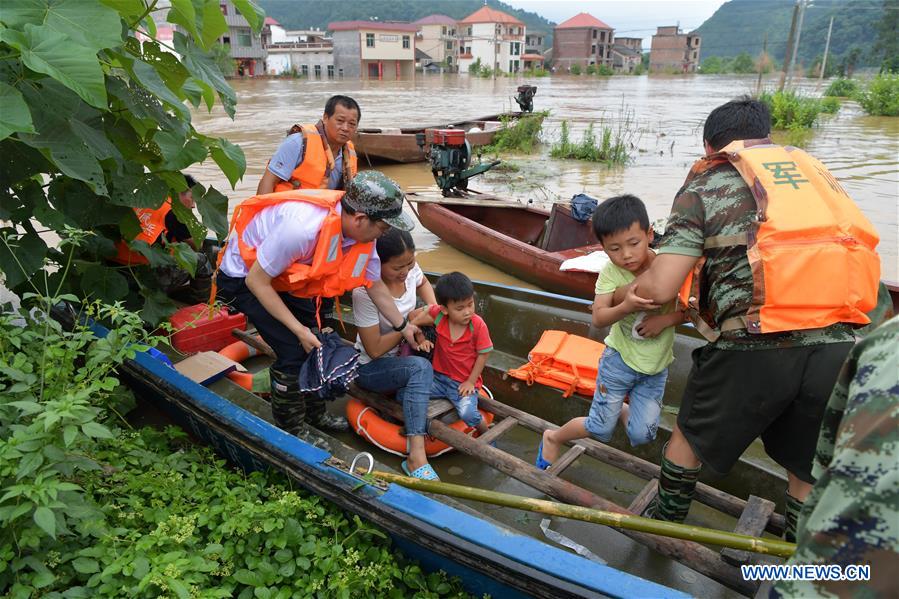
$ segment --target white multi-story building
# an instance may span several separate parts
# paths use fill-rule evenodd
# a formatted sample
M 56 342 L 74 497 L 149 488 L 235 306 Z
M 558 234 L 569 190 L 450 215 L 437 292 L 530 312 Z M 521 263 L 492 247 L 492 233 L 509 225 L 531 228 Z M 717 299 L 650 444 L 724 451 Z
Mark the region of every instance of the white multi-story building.
M 456 20 L 445 15 L 433 14 L 412 23 L 420 27 L 416 45 L 417 49 L 427 54 L 429 63 L 440 64 L 446 69 L 455 70 L 458 52 L 457 31 L 457 24 Z
M 486 67 L 509 73 L 517 72 L 523 68 L 521 55 L 525 53 L 525 24 L 514 17 L 503 12 L 484 6 L 458 23 L 459 47 L 459 71 L 465 73 L 470 65 L 480 60 L 480 64 Z

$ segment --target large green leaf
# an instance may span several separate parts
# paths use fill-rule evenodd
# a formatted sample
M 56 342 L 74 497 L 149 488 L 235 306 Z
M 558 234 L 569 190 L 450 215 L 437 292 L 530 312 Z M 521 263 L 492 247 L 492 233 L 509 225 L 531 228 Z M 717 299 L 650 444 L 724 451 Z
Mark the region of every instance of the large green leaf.
M 243 150 L 238 146 L 223 138 L 219 138 L 215 144 L 210 147 L 210 152 L 214 160 L 221 170 L 227 177 L 233 189 L 238 181 L 241 179 L 246 169 L 246 159 Z
M 216 233 L 217 239 L 221 242 L 227 237 L 228 231 L 228 223 L 227 219 L 228 209 L 228 198 L 219 192 L 212 186 L 202 194 L 198 193 L 202 190 L 202 186 L 194 186 L 194 196 L 197 203 L 197 208 L 200 213 L 203 224 Z
M 228 32 L 228 27 L 221 6 L 220 0 L 206 0 L 201 11 L 202 21 L 201 41 L 204 48 L 210 49 L 215 42 L 224 34 Z
M 168 88 L 156 69 L 151 65 L 141 60 L 133 60 L 132 71 L 134 76 L 142 86 L 154 94 L 161 100 L 165 102 L 179 114 L 179 116 L 189 118 L 189 112 L 183 103 L 183 99 L 179 97 Z
M 254 31 L 258 33 L 261 32 L 265 18 L 265 11 L 251 0 L 233 0 L 233 3 L 237 9 L 248 22 Z
M 114 269 L 98 264 L 90 264 L 82 274 L 80 284 L 84 296 L 99 299 L 105 303 L 112 303 L 125 297 L 128 293 L 128 285 L 127 280 Z
M 170 52 L 163 49 L 158 42 L 152 41 L 144 41 L 142 45 L 142 59 L 149 64 L 154 67 L 169 89 L 177 93 L 179 92 L 189 76 L 189 72 L 180 62 L 176 56 Z M 181 98 L 186 97 L 182 92 Z
M 181 170 L 196 163 L 201 162 L 208 156 L 208 149 L 198 139 L 190 139 L 178 153 L 171 159 L 166 162 L 162 167 L 168 170 Z
M 0 29 L 0 39 L 20 51 L 22 61 L 27 67 L 36 72 L 47 74 L 74 91 L 89 104 L 102 109 L 106 107 L 106 91 L 102 69 L 95 50 L 75 43 L 65 35 L 45 25 L 38 26 L 26 24 L 23 32 L 9 29 Z
M 101 3 L 117 11 L 121 16 L 126 17 L 135 18 L 144 14 L 146 7 L 143 0 L 101 0 Z
M 109 140 L 104 130 L 95 127 L 77 118 L 72 118 L 69 123 L 75 135 L 81 139 L 90 151 L 93 156 L 99 160 L 104 160 L 112 157 L 120 162 L 123 158 L 119 151 Z
M 222 96 L 236 103 L 236 94 L 224 78 L 212 55 L 203 51 L 186 36 L 176 31 L 173 39 L 176 52 L 180 54 L 185 66 L 193 76 L 210 85 Z
M 181 269 L 187 271 L 193 278 L 196 274 L 198 258 L 197 254 L 189 244 L 181 242 L 167 244 L 167 248 L 171 251 L 176 262 Z
M 122 182 L 115 182 L 110 195 L 110 203 L 135 208 L 158 208 L 168 195 L 168 185 L 161 178 L 147 174 L 129 174 L 122 177 Z
M 5 275 L 4 285 L 9 289 L 13 289 L 23 282 L 30 279 L 41 267 L 47 252 L 47 245 L 34 231 L 23 235 L 11 228 L 0 229 L 0 256 L 0 269 Z
M 176 194 L 173 194 L 172 209 L 177 219 L 187 227 L 197 247 L 201 246 L 205 238 L 207 230 L 197 218 L 193 211 L 182 204 L 179 200 L 175 199 Z
M 192 35 L 194 39 L 200 39 L 201 35 L 198 29 L 196 9 L 192 0 L 171 0 L 171 6 L 168 12 L 167 20 L 171 23 L 182 26 L 185 29 Z
M 4 139 L 13 133 L 20 132 L 33 133 L 34 131 L 31 115 L 29 109 L 20 92 L 8 84 L 0 82 L 0 118 L 0 140 Z
M 142 319 L 152 325 L 157 324 L 174 312 L 177 307 L 173 301 L 165 294 L 157 289 L 152 289 L 145 287 L 141 292 L 145 299 L 141 314 Z
M 104 225 L 116 225 L 129 212 L 133 214 L 132 210 L 126 207 L 113 205 L 98 198 L 87 185 L 79 181 L 62 177 L 58 177 L 51 182 L 48 191 L 48 199 L 53 206 L 81 228 L 87 230 L 92 230 Z
M 116 47 L 121 44 L 122 38 L 121 20 L 117 11 L 96 2 L 86 2 L 82 0 L 3 0 L 2 19 L 7 26 L 16 29 L 21 29 L 28 24 L 43 25 L 71 39 L 79 45 L 85 47 L 95 53 L 100 49 Z

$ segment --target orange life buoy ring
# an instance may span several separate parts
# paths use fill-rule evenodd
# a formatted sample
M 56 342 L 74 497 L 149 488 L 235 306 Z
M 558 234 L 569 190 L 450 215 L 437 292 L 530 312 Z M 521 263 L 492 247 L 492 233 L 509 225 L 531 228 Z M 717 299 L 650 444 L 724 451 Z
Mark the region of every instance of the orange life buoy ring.
M 239 340 L 221 349 L 218 353 L 222 356 L 237 362 L 242 363 L 246 360 L 259 354 L 258 350 L 243 341 Z M 252 392 L 253 390 L 253 374 L 249 372 L 244 372 L 232 371 L 226 375 L 231 380 L 240 386 Z M 261 341 L 260 336 L 255 337 Z
M 406 456 L 408 452 L 406 438 L 401 432 L 401 425 L 386 421 L 375 409 L 354 397 L 350 397 L 346 407 L 346 416 L 350 424 L 356 433 L 381 449 L 396 455 Z M 427 457 L 436 457 L 454 449 L 445 443 L 426 434 L 425 439 L 425 449 Z M 467 425 L 459 418 L 449 427 L 465 434 L 474 436 L 476 429 Z M 479 412 L 488 424 L 492 423 L 494 417 L 493 413 L 479 408 Z

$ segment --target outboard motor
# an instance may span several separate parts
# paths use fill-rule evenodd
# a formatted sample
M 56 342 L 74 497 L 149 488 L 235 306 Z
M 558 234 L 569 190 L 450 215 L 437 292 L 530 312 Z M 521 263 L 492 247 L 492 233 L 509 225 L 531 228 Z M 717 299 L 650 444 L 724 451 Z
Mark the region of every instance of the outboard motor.
M 531 113 L 533 110 L 533 98 L 537 91 L 537 87 L 532 85 L 522 85 L 517 87 L 517 91 L 518 93 L 515 99 L 519 106 L 522 112 Z
M 461 129 L 430 129 L 425 132 L 416 134 L 416 141 L 420 148 L 425 151 L 432 170 L 434 178 L 444 197 L 464 195 L 468 185 L 468 179 L 487 171 L 502 162 L 498 160 L 488 163 L 479 163 L 471 168 L 471 160 L 472 152 L 471 147 L 465 136 L 465 131 Z M 431 143 L 426 151 L 424 147 L 429 137 Z

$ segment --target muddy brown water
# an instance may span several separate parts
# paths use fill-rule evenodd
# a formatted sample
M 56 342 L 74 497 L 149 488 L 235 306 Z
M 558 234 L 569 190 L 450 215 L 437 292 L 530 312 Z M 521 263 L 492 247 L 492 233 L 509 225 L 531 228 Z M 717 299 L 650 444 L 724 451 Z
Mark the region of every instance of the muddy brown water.
M 712 76 L 501 78 L 494 81 L 451 75 L 418 77 L 415 81 L 368 81 L 232 80 L 239 101 L 233 122 L 217 107 L 213 112 L 195 111 L 193 121 L 198 131 L 209 136 L 225 137 L 243 147 L 247 160 L 246 174 L 233 191 L 212 160 L 189 170 L 202 182 L 228 194 L 230 208 L 253 195 L 266 163 L 292 124 L 317 120 L 327 99 L 336 92 L 353 96 L 362 106 L 362 125 L 393 127 L 454 121 L 514 109 L 515 88 L 523 82 L 538 85 L 535 110 L 550 110 L 542 135 L 545 142 L 557 140 L 562 120 L 569 121 L 575 142 L 590 122 L 628 129 L 633 158 L 623 167 L 551 159 L 547 142 L 534 155 L 503 157 L 519 170 L 489 173 L 472 181 L 471 187 L 541 203 L 565 200 L 582 191 L 600 199 L 621 193 L 633 193 L 645 200 L 652 220 L 664 218 L 692 162 L 702 154 L 701 135 L 703 119 L 717 105 L 754 89 L 755 77 Z M 899 118 L 867 117 L 855 102 L 845 102 L 837 115 L 825 117 L 808 136 L 804 147 L 825 163 L 876 226 L 881 236 L 880 251 L 884 279 L 899 280 L 897 237 L 899 211 Z M 639 545 L 609 529 L 554 518 L 551 526 L 604 557 L 611 565 L 701 597 L 730 596 L 734 594 L 710 580 Z M 457 251 L 420 226 L 413 232 L 423 268 L 440 272 L 459 269 L 475 279 L 533 287 L 493 267 Z M 444 480 L 535 497 L 535 491 L 463 456 L 450 454 L 441 458 L 438 468 Z M 618 471 L 577 464 L 566 477 L 575 479 L 578 469 L 592 481 L 588 486 L 625 505 L 643 483 Z M 407 189 L 433 186 L 433 180 L 426 164 L 376 165 Z M 487 514 L 541 538 L 539 515 L 480 505 Z M 500 440 L 505 449 L 521 452 L 532 451 L 537 437 L 526 431 L 514 431 Z M 698 524 L 732 529 L 735 522 L 696 505 L 689 519 Z M 812 94 L 815 81 L 800 81 L 800 90 Z

